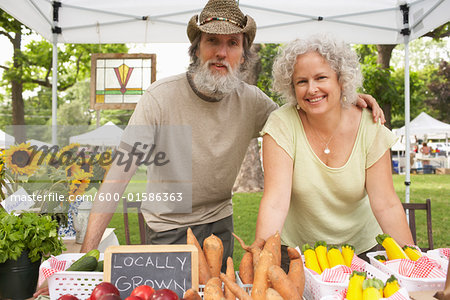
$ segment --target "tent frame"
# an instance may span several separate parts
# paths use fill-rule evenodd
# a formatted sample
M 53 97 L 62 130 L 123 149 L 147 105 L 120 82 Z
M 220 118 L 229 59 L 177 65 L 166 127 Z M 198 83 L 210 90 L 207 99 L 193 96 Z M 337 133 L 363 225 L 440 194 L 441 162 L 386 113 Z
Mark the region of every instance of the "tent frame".
M 52 29 L 53 59 L 52 70 L 57 70 L 58 60 L 57 50 L 58 36 L 64 31 L 72 30 L 82 28 L 104 26 L 134 22 L 157 22 L 178 25 L 185 27 L 185 22 L 179 22 L 165 19 L 163 18 L 189 13 L 196 13 L 200 10 L 188 10 L 167 14 L 163 14 L 151 16 L 141 16 L 121 13 L 70 5 L 57 1 L 45 0 L 53 6 L 53 20 L 49 20 L 36 3 L 35 0 L 28 0 L 44 19 L 48 22 Z M 416 28 L 424 19 L 446 0 L 439 0 L 435 4 L 422 14 L 415 24 L 409 25 L 409 15 L 410 7 L 426 0 L 417 0 L 406 4 L 401 4 L 397 7 L 374 10 L 363 11 L 349 14 L 336 15 L 327 17 L 301 14 L 287 11 L 272 9 L 251 5 L 240 4 L 241 7 L 279 13 L 288 16 L 295 16 L 306 18 L 306 20 L 287 22 L 258 27 L 260 30 L 269 28 L 313 22 L 320 22 L 325 21 L 377 29 L 397 32 L 398 28 L 393 28 L 382 26 L 365 24 L 340 20 L 339 19 L 343 17 L 354 16 L 390 11 L 398 9 L 402 11 L 403 21 L 402 19 L 403 28 L 400 33 L 404 37 L 405 51 L 405 69 L 404 73 L 405 81 L 405 133 L 409 137 L 410 109 L 409 63 L 409 45 L 411 30 Z M 76 26 L 64 28 L 58 27 L 59 15 L 59 11 L 63 6 L 66 7 L 118 16 L 122 16 L 126 19 L 113 22 L 98 23 L 91 25 Z M 57 120 L 57 72 L 55 71 L 52 77 L 52 143 L 56 144 Z M 410 170 L 410 166 L 406 163 L 406 173 L 405 184 L 406 188 L 405 201 L 409 203 Z M 410 141 L 406 138 L 406 145 L 405 154 L 410 152 Z

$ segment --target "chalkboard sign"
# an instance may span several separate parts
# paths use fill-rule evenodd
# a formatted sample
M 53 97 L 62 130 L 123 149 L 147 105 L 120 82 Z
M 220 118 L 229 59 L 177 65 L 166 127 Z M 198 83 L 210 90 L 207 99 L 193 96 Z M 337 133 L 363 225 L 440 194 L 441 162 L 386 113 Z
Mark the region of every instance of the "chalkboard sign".
M 104 281 L 111 282 L 119 289 L 121 298 L 124 299 L 129 296 L 135 287 L 142 285 L 148 285 L 152 287 L 156 290 L 165 288 L 170 289 L 177 293 L 181 300 L 185 291 L 191 288 L 198 290 L 198 252 L 196 247 L 192 245 L 128 245 L 126 246 L 111 246 L 107 248 L 104 254 Z

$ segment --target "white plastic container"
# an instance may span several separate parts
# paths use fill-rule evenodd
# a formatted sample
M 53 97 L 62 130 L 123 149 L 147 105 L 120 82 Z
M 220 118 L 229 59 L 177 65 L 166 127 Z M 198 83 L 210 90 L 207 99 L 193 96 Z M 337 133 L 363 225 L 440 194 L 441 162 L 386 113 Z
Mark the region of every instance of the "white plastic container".
M 316 300 L 321 299 L 325 297 L 331 297 L 331 299 L 346 289 L 348 286 L 349 281 L 341 283 L 336 283 L 324 282 L 320 280 L 320 275 L 314 275 L 308 268 L 304 267 L 305 273 L 305 281 L 304 298 L 308 300 Z M 363 271 L 367 273 L 367 278 L 377 278 L 385 282 L 389 277 L 386 273 L 374 267 L 367 262 L 359 271 Z
M 446 273 L 448 272 L 449 260 L 449 259 L 442 254 L 440 253 L 439 249 L 435 249 L 431 250 L 428 250 L 426 254 L 429 257 L 437 261 L 441 266 L 444 272 Z
M 390 275 L 394 275 L 398 280 L 400 286 L 406 288 L 409 292 L 414 291 L 439 290 L 443 290 L 445 285 L 445 278 L 412 278 L 401 275 L 399 273 L 380 262 L 376 259 L 374 257 L 378 255 L 383 255 L 387 257 L 385 251 L 378 251 L 376 252 L 369 252 L 367 255 L 370 261 L 370 263 L 378 269 Z
M 77 297 L 78 299 L 83 300 L 88 299 L 96 286 L 103 281 L 103 272 L 91 272 L 69 271 L 61 271 L 52 275 L 47 279 L 49 288 L 50 300 L 57 300 L 61 295 L 70 294 Z M 57 259 L 62 260 L 71 261 L 73 262 L 82 257 L 86 253 L 67 253 L 56 256 Z M 48 260 L 42 263 L 41 267 L 50 267 Z M 100 255 L 100 260 L 103 260 L 103 252 Z

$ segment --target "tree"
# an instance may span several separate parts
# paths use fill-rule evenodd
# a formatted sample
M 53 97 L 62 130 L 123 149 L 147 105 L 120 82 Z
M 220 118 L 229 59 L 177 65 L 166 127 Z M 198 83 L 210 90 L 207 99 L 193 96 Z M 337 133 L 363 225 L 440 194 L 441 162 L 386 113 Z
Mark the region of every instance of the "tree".
M 20 49 L 21 48 L 22 36 L 32 33 L 31 31 L 2 10 L 0 12 L 0 27 L 1 25 L 0 35 L 3 35 L 7 37 L 13 46 L 13 62 L 9 67 L 1 66 L 0 67 L 6 70 L 4 73 L 4 77 L 8 78 L 11 84 L 12 112 L 12 125 L 21 125 L 25 124 L 24 115 L 24 104 L 22 95 L 23 89 L 23 85 L 19 78 L 23 64 L 22 63 L 22 57 Z M 25 138 L 18 133 L 17 140 L 22 140 Z
M 276 103 L 281 106 L 283 102 L 279 95 L 272 91 L 272 68 L 274 59 L 277 54 L 280 44 L 272 44 L 261 44 L 260 50 L 259 52 L 259 56 L 261 60 L 261 71 L 258 78 L 257 86 Z
M 24 50 L 20 49 L 23 35 L 32 33 L 29 29 L 3 11 L 0 11 L 0 34 L 6 36 L 12 44 L 14 49 L 14 54 L 11 63 L 0 67 L 4 69 L 3 78 L 3 83 L 7 85 L 11 92 L 12 114 L 12 125 L 25 125 L 25 106 L 23 96 L 24 90 L 33 90 L 37 88 L 52 88 L 51 78 L 52 76 L 52 45 L 48 42 L 43 40 L 39 41 L 33 41 L 25 46 Z M 58 91 L 61 92 L 72 86 L 77 82 L 89 77 L 90 73 L 90 53 L 128 52 L 128 48 L 122 44 L 105 45 L 93 44 L 67 44 L 58 46 Z M 17 140 L 21 141 L 25 140 L 25 133 L 18 133 Z M 61 98 L 57 104 L 62 104 Z
M 397 45 L 376 45 L 378 53 L 377 58 L 377 62 L 381 69 L 388 71 L 390 68 L 390 63 L 392 52 Z M 439 39 L 450 36 L 450 31 L 449 27 L 450 21 L 449 23 L 444 24 L 437 28 L 425 34 L 424 36 L 430 37 L 436 40 Z M 381 102 L 386 118 L 386 126 L 390 128 L 391 126 L 391 110 L 392 106 L 389 100 L 383 99 L 376 99 Z M 376 93 L 382 93 L 383 86 L 378 86 Z
M 436 111 L 438 119 L 446 123 L 450 123 L 450 89 L 449 85 L 450 73 L 450 67 L 447 61 L 442 61 L 439 65 L 439 70 L 435 75 L 432 81 L 428 86 L 428 87 L 431 92 L 430 98 L 426 99 L 426 103 Z

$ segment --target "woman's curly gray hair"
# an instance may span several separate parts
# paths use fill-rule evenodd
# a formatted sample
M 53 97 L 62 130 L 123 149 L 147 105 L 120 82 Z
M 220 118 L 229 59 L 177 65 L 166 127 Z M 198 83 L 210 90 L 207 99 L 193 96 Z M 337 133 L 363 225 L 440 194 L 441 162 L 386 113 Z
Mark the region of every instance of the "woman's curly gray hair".
M 308 52 L 317 52 L 327 61 L 330 66 L 337 74 L 338 80 L 342 87 L 341 103 L 345 104 L 347 103 L 352 104 L 356 103 L 357 97 L 357 88 L 362 86 L 362 75 L 357 54 L 347 45 L 343 41 L 338 41 L 327 35 L 317 35 L 304 39 L 297 39 L 285 45 L 279 52 L 273 64 L 273 90 L 279 93 L 284 100 L 295 105 L 297 104 L 292 78 L 297 57 Z M 346 101 L 342 100 L 346 97 Z

